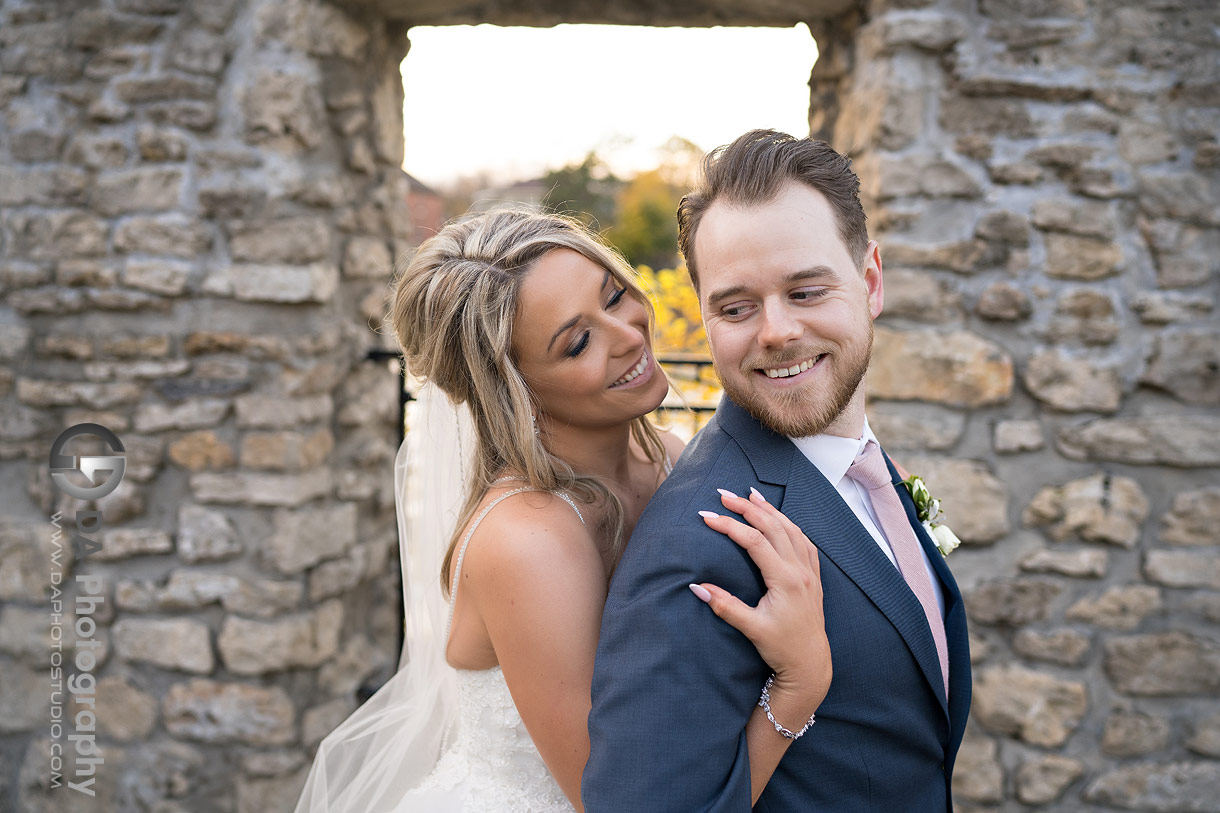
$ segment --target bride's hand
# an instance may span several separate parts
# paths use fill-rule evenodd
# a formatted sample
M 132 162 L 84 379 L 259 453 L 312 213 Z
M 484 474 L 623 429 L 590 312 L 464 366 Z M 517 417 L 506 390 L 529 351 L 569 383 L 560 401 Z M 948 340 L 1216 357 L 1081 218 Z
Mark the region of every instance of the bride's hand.
M 695 587 L 702 588 L 709 596 L 705 599 L 715 614 L 748 637 L 764 660 L 776 673 L 776 684 L 800 689 L 800 693 L 820 704 L 829 688 L 832 672 L 830 648 L 826 637 L 818 550 L 802 531 L 781 512 L 767 502 L 757 490 L 752 489 L 751 497 L 746 499 L 721 490 L 722 502 L 727 509 L 741 515 L 748 524 L 729 516 L 700 512 L 709 527 L 727 535 L 746 551 L 762 574 L 767 590 L 756 607 L 751 607 L 718 586 L 705 583 L 691 587 L 703 599 Z

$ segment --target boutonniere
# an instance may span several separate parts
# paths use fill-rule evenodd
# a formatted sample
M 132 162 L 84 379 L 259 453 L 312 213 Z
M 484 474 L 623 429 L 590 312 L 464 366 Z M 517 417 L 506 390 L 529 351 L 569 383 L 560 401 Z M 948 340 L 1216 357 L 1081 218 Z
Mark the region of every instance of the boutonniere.
M 917 519 L 935 542 L 942 555 L 946 556 L 961 544 L 959 539 L 947 525 L 933 522 L 940 514 L 940 501 L 932 496 L 921 478 L 913 475 L 906 478 L 903 483 L 910 494 L 916 509 Z

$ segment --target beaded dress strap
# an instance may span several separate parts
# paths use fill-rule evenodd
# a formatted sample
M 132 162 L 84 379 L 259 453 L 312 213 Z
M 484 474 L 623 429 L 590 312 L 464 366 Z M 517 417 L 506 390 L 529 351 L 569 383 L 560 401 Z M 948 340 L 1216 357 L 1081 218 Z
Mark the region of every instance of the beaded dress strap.
M 450 587 L 449 603 L 444 640 L 448 641 L 455 606 L 457 590 L 462 564 L 467 547 L 475 531 L 488 513 L 497 505 L 506 499 L 519 493 L 530 491 L 542 491 L 529 486 L 522 486 L 508 491 L 498 496 L 482 509 L 466 533 L 458 550 L 457 558 L 454 565 L 454 573 Z M 583 525 L 584 519 L 572 498 L 563 492 L 552 492 L 566 501 L 575 510 Z M 505 482 L 511 480 L 517 480 L 521 478 L 500 478 L 492 483 Z

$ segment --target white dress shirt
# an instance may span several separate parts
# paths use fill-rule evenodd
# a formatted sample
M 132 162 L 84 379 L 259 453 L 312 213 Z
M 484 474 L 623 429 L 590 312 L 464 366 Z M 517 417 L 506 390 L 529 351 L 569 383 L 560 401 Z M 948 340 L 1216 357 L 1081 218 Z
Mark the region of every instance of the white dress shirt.
M 897 568 L 896 560 L 889 543 L 881 530 L 867 490 L 846 473 L 857 455 L 861 452 L 868 441 L 876 440 L 865 418 L 862 436 L 856 439 L 826 434 L 790 439 L 836 490 L 891 562 Z M 926 551 L 921 544 L 919 549 L 943 618 L 944 614 L 944 598 L 942 588 Z M 812 540 L 816 546 L 818 540 Z

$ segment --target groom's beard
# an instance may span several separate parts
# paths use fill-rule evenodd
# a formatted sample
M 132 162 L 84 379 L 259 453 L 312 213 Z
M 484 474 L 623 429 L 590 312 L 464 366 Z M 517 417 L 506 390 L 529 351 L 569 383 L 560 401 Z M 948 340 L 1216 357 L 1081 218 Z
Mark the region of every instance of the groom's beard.
M 820 434 L 846 409 L 862 382 L 870 362 L 873 333 L 870 321 L 866 339 L 855 346 L 840 347 L 824 359 L 825 368 L 808 383 L 790 390 L 764 390 L 765 383 L 759 382 L 759 387 L 752 387 L 735 377 L 723 375 L 713 359 L 714 366 L 726 394 L 766 428 L 786 437 L 807 437 Z M 748 383 L 758 368 L 782 366 L 782 361 L 750 360 L 743 364 L 741 377 Z

